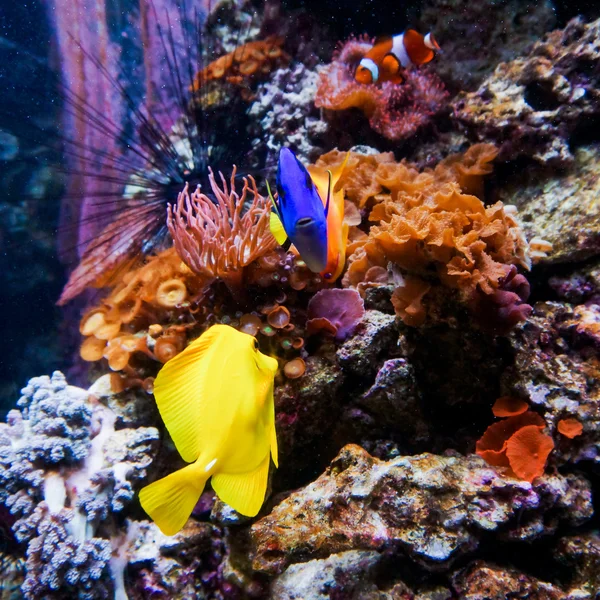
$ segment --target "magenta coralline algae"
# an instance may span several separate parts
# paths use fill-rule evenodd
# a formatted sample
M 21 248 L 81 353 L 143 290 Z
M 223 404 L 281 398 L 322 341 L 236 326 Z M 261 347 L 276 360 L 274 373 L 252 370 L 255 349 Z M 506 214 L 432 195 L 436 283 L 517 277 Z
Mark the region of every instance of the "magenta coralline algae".
M 334 335 L 335 339 L 341 341 L 350 336 L 355 330 L 365 314 L 364 303 L 359 293 L 352 289 L 339 289 L 335 288 L 321 290 L 312 297 L 308 305 L 308 320 L 307 325 L 308 331 L 314 333 L 322 329 Z
M 476 292 L 472 302 L 474 312 L 481 327 L 485 330 L 495 334 L 505 335 L 517 324 L 527 319 L 533 309 L 526 302 L 530 294 L 530 285 L 524 275 L 518 273 L 515 265 L 506 266 L 507 273 L 499 288 L 489 295 Z

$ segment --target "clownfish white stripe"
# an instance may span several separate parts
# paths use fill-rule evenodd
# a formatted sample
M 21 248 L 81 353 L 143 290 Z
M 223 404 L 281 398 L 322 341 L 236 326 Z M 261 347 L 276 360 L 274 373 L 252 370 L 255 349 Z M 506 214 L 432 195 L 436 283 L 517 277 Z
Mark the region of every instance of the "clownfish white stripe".
M 392 53 L 396 56 L 403 68 L 408 68 L 414 65 L 413 64 L 406 50 L 404 43 L 404 33 L 402 33 L 393 37 Z
M 377 82 L 379 78 L 379 69 L 376 63 L 372 59 L 368 58 L 362 58 L 359 65 L 369 70 L 371 74 L 373 83 Z
M 439 50 L 439 46 L 438 48 L 435 43 L 431 40 L 431 33 L 427 33 L 424 38 L 424 44 L 429 48 L 432 50 Z

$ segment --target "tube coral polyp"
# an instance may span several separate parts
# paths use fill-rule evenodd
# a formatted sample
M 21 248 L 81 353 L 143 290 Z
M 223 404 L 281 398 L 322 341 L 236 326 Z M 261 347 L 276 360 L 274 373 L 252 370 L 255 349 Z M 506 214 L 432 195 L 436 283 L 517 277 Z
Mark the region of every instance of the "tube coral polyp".
M 354 69 L 371 47 L 370 43 L 357 40 L 349 40 L 344 45 L 331 64 L 321 71 L 315 102 L 315 106 L 337 111 L 352 108 L 358 108 L 364 113 L 373 129 L 390 140 L 398 140 L 407 138 L 414 134 L 417 129 L 429 121 L 430 117 L 440 109 L 448 95 L 441 82 L 435 74 L 425 71 L 411 70 L 405 83 L 400 85 L 389 82 L 368 85 L 357 83 L 353 76 Z
M 239 289 L 242 282 L 243 268 L 276 246 L 276 242 L 269 230 L 270 210 L 269 200 L 259 194 L 253 177 L 245 178 L 241 196 L 235 191 L 235 178 L 236 170 L 234 166 L 229 185 L 221 173 L 221 188 L 217 183 L 211 170 L 209 178 L 214 201 L 197 188 L 190 196 L 188 184 L 178 196 L 177 204 L 168 206 L 167 225 L 173 238 L 175 247 L 179 255 L 192 271 L 201 276 L 214 279 L 220 278 L 232 289 Z M 245 208 L 249 192 L 252 196 L 252 202 Z

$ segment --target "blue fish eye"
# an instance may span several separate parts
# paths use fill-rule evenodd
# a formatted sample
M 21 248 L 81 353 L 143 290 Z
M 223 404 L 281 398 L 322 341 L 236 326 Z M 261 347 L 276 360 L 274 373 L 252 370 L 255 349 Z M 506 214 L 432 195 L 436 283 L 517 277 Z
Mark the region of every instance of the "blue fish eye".
M 306 217 L 299 219 L 296 223 L 296 227 L 300 227 L 302 228 L 307 227 L 313 224 L 314 220 L 310 217 Z

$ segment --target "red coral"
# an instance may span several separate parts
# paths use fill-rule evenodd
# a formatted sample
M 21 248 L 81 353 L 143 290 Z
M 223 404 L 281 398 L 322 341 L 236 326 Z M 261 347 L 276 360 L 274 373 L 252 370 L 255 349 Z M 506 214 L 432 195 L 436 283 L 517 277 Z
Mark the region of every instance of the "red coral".
M 553 438 L 541 432 L 546 423 L 541 416 L 531 411 L 527 411 L 490 425 L 476 445 L 476 453 L 491 465 L 498 467 L 509 467 L 515 475 L 521 479 L 531 482 L 537 477 L 543 474 L 547 459 L 554 446 Z M 500 398 L 494 405 L 494 413 L 506 412 L 507 407 L 513 410 L 521 410 L 523 402 L 512 398 Z
M 582 434 L 583 430 L 583 426 L 577 419 L 573 418 L 566 418 L 560 420 L 557 425 L 558 431 L 564 436 L 570 439 L 572 439 Z
M 356 66 L 372 46 L 370 43 L 356 40 L 347 41 L 331 64 L 321 71 L 315 102 L 315 106 L 333 110 L 342 110 L 350 108 L 358 108 L 364 113 L 373 129 L 390 140 L 398 140 L 410 137 L 440 109 L 448 95 L 438 77 L 432 72 L 411 70 L 404 84 L 399 85 L 389 82 L 368 85 L 356 83 L 353 75 Z

